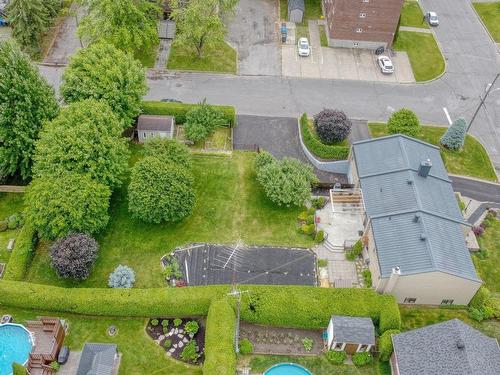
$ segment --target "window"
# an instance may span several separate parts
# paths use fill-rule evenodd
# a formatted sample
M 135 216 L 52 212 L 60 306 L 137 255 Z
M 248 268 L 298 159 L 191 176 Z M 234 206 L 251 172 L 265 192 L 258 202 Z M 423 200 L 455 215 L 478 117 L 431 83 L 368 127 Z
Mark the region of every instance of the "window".
M 444 299 L 441 301 L 441 305 L 452 305 L 454 301 L 453 299 Z
M 362 0 L 363 3 L 369 3 L 369 0 Z
M 361 28 L 357 28 L 356 31 L 356 33 L 362 33 L 363 29 Z
M 145 131 L 143 134 L 144 138 L 147 138 L 147 134 Z
M 360 13 L 359 16 L 359 18 L 366 18 L 366 13 Z
M 337 342 L 334 347 L 333 350 L 335 350 L 339 351 L 343 349 L 343 343 L 339 342 Z
M 404 303 L 414 303 L 416 302 L 416 298 L 411 297 L 407 297 L 404 299 Z

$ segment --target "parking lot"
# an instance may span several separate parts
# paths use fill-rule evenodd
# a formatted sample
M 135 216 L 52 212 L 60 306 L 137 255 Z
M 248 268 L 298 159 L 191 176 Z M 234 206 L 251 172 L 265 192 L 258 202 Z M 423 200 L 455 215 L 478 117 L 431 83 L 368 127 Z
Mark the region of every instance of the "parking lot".
M 390 82 L 415 82 L 409 59 L 405 52 L 398 52 L 390 56 L 396 71 L 392 74 L 382 74 L 376 62 L 376 57 L 373 52 L 369 50 L 325 47 L 320 47 L 318 24 L 314 21 L 309 21 L 309 30 L 311 49 L 311 53 L 309 57 L 299 57 L 294 37 L 290 38 L 290 42 L 286 44 L 282 45 L 282 76 L 294 77 L 337 79 Z

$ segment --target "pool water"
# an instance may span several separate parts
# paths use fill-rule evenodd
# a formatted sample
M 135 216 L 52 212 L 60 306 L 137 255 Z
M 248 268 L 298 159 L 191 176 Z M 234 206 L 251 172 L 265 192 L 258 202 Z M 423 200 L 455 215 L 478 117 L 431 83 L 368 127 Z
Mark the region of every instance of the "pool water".
M 0 326 L 0 375 L 8 375 L 12 374 L 12 364 L 15 362 L 23 364 L 28 360 L 29 354 L 32 350 L 32 346 L 29 333 L 23 326 L 15 324 L 5 324 Z
M 279 364 L 275 365 L 269 369 L 263 374 L 265 375 L 312 375 L 310 371 L 299 365 L 291 363 L 281 363 L 283 364 Z

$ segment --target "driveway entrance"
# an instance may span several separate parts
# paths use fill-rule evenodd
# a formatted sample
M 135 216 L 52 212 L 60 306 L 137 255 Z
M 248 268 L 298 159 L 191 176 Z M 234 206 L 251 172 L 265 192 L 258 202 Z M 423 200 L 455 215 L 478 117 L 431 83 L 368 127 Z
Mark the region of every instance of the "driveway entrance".
M 228 43 L 238 50 L 238 73 L 242 75 L 264 75 L 277 76 L 281 75 L 281 54 L 280 47 L 278 43 L 278 26 L 277 22 L 278 16 L 277 2 L 274 0 L 240 0 L 237 6 L 236 13 L 229 26 Z

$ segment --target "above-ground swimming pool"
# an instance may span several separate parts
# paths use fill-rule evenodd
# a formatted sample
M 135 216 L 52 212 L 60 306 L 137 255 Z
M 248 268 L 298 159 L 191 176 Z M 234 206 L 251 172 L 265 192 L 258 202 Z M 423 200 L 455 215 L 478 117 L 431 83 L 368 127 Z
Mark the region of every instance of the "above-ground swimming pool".
M 0 375 L 8 375 L 12 374 L 12 364 L 15 362 L 23 364 L 28 360 L 29 354 L 32 350 L 32 346 L 29 332 L 22 326 L 17 324 L 4 324 L 0 326 Z
M 310 371 L 299 365 L 291 363 L 282 363 L 273 366 L 265 371 L 264 375 L 312 375 Z

